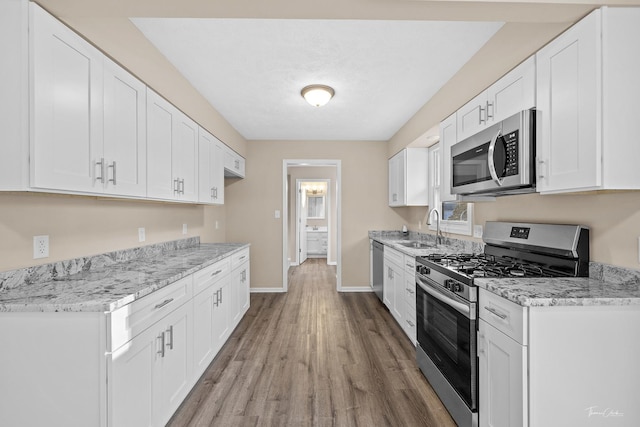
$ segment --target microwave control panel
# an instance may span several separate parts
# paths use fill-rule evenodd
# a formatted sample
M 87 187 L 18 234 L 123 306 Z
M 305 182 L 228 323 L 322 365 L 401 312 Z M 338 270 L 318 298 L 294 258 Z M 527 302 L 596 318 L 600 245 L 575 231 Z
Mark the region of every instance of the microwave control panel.
M 514 130 L 516 131 L 509 132 L 502 137 L 505 149 L 505 153 L 506 157 L 505 162 L 505 172 L 504 176 L 512 176 L 518 174 L 518 138 L 519 130 Z

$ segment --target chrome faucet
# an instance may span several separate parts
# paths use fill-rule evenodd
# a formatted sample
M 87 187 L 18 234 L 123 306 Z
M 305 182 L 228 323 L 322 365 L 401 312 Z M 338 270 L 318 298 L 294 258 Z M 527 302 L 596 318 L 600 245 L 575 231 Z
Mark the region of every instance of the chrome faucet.
M 440 228 L 440 216 L 439 211 L 436 209 L 438 208 L 434 208 L 429 211 L 427 221 L 427 225 L 431 225 L 431 215 L 434 211 L 437 215 L 436 216 L 436 245 L 441 244 L 443 239 L 442 234 Z

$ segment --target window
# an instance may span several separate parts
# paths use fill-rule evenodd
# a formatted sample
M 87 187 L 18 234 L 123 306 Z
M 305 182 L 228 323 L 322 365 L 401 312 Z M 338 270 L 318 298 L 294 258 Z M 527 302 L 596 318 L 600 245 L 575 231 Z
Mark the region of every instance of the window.
M 429 147 L 429 176 L 430 182 L 429 205 L 429 212 L 435 207 L 440 215 L 440 227 L 441 231 L 451 233 L 466 235 L 472 235 L 473 213 L 473 203 L 453 200 L 447 201 L 441 201 L 441 187 L 442 183 L 441 170 L 442 159 L 441 156 L 442 151 L 439 143 Z M 431 213 L 432 218 L 427 218 L 431 223 L 429 230 L 436 230 L 436 213 Z

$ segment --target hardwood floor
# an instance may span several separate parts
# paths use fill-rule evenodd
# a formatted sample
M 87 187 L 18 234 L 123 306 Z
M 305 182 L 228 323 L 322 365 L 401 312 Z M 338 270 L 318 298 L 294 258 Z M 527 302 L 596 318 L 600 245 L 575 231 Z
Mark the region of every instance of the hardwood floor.
M 336 292 L 335 267 L 326 265 L 325 259 L 309 259 L 303 265 L 290 269 L 289 292 L 285 294 L 252 294 L 250 310 L 170 422 L 171 426 L 456 426 L 447 411 L 417 368 L 414 348 L 390 314 L 373 293 L 340 293 Z

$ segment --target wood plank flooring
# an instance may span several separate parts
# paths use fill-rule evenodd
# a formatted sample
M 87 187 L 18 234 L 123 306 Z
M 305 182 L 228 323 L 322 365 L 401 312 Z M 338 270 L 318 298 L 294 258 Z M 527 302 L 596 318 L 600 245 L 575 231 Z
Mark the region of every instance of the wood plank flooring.
M 290 269 L 289 292 L 285 294 L 252 294 L 250 309 L 223 348 L 169 423 L 171 427 L 198 426 L 455 426 L 454 422 L 418 369 L 415 360 L 415 350 L 393 318 L 373 293 L 340 293 L 336 292 L 335 267 L 326 265 L 325 259 L 309 259 L 303 265 Z

